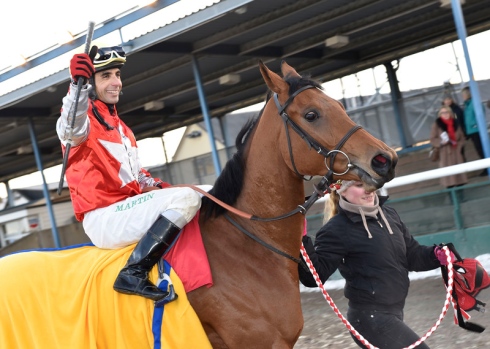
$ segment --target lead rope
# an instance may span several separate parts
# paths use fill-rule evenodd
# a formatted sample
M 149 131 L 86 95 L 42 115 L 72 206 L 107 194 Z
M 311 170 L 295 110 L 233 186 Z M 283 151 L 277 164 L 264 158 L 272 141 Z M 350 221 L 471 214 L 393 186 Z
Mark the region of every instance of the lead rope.
M 370 349 L 379 349 L 368 342 L 362 335 L 358 333 L 348 321 L 341 313 L 325 289 L 321 280 L 303 245 L 301 247 L 301 253 L 311 272 L 318 286 L 321 290 L 324 297 L 337 316 L 338 316 L 350 332 L 364 345 Z M 448 281 L 446 297 L 442 311 L 436 323 L 431 327 L 427 333 L 414 343 L 402 349 L 412 349 L 416 347 L 428 338 L 439 326 L 446 315 L 450 303 L 452 303 L 454 309 L 456 312 L 456 305 L 452 298 L 453 282 L 454 277 L 452 260 L 449 249 L 445 245 L 443 248 L 447 257 Z

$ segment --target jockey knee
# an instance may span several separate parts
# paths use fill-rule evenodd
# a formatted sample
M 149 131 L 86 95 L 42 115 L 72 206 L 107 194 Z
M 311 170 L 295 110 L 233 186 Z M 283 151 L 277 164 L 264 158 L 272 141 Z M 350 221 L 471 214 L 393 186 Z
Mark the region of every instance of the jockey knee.
M 198 192 L 190 188 L 183 188 L 182 195 L 186 203 L 189 217 L 188 222 L 192 219 L 200 208 L 201 204 L 201 197 Z
M 200 208 L 201 204 L 201 196 L 197 192 L 190 188 L 182 188 L 177 195 L 178 199 L 175 200 L 161 215 L 165 217 L 179 227 L 182 228 L 193 219 L 197 212 Z

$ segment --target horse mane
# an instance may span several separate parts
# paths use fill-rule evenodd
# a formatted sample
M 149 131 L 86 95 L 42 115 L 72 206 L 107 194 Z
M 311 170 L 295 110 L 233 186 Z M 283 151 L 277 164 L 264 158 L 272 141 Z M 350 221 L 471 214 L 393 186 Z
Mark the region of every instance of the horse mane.
M 252 118 L 247 121 L 238 134 L 235 143 L 237 151 L 227 163 L 211 189 L 209 193 L 218 199 L 229 205 L 234 205 L 242 190 L 244 178 L 245 160 L 245 149 L 249 139 L 262 115 L 266 104 L 272 96 L 272 91 L 268 90 L 265 103 L 258 116 Z M 283 79 L 289 84 L 289 96 L 304 86 L 311 85 L 319 89 L 323 89 L 319 82 L 310 79 L 310 78 L 294 76 L 287 76 Z M 213 217 L 217 217 L 225 213 L 227 210 L 207 197 L 203 197 L 202 202 L 202 210 L 206 219 Z
M 224 202 L 230 205 L 235 203 L 242 189 L 244 176 L 244 165 L 245 167 L 244 155 L 245 147 L 249 138 L 262 114 L 263 110 L 262 109 L 258 116 L 250 119 L 246 123 L 242 128 L 238 134 L 235 143 L 237 150 L 226 164 L 209 193 Z M 213 216 L 217 217 L 227 211 L 222 207 L 206 197 L 203 197 L 202 202 L 202 209 L 204 209 L 206 219 Z

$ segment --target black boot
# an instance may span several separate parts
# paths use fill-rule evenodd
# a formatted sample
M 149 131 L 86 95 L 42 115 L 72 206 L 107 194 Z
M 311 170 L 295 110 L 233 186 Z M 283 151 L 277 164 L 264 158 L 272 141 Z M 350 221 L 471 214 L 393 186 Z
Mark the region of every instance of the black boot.
M 114 284 L 113 288 L 120 293 L 138 295 L 157 301 L 162 299 L 169 295 L 169 293 L 161 290 L 148 280 L 148 273 L 159 260 L 180 232 L 180 228 L 161 215 L 141 239 L 136 246 L 128 260 L 125 267 L 121 270 Z

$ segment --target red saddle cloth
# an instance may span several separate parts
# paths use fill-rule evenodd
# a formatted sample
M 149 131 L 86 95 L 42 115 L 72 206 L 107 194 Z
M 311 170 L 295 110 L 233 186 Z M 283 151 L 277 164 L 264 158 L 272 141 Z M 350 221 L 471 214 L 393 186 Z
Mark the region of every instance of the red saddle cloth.
M 194 218 L 184 227 L 176 241 L 164 258 L 172 267 L 182 281 L 186 293 L 203 286 L 212 287 L 213 283 L 210 266 L 202 239 L 199 224 L 199 211 Z

